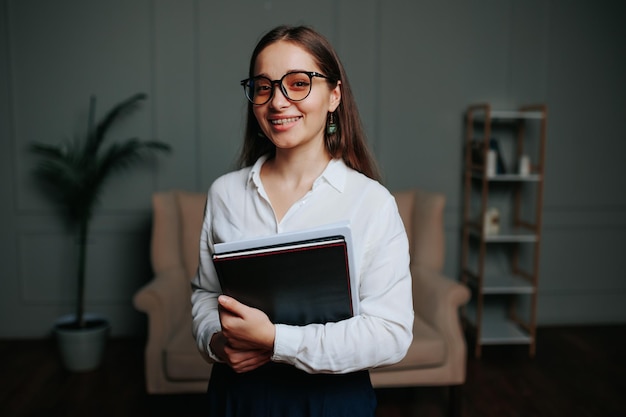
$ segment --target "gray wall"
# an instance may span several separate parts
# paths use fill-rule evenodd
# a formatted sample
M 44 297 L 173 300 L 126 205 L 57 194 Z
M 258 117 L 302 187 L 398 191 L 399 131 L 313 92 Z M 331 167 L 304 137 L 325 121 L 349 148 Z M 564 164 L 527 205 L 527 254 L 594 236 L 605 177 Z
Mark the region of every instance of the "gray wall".
M 116 335 L 128 335 L 143 328 L 145 318 L 130 305 L 133 293 L 149 279 L 150 193 L 159 190 L 179 188 L 204 192 L 213 179 L 231 169 L 240 143 L 245 102 L 238 81 L 246 76 L 248 57 L 260 34 L 279 23 L 310 24 L 328 36 L 337 48 L 348 71 L 372 145 L 384 171 L 386 184 L 392 191 L 416 186 L 446 194 L 447 275 L 458 277 L 461 198 L 461 156 L 464 110 L 469 103 L 488 101 L 499 108 L 513 108 L 526 103 L 546 102 L 549 108 L 544 227 L 540 279 L 539 324 L 626 322 L 626 278 L 622 262 L 626 221 L 625 165 L 626 141 L 626 25 L 626 3 L 621 1 L 563 0 L 546 1 L 462 0 L 271 1 L 65 0 L 0 0 L 0 286 L 0 337 L 39 337 L 47 335 L 56 316 L 72 312 L 74 246 L 49 203 L 37 191 L 30 175 L 35 162 L 25 149 L 33 139 L 54 142 L 85 130 L 88 95 L 97 93 L 101 112 L 134 92 L 145 91 L 151 97 L 142 110 L 112 132 L 114 137 L 158 138 L 171 144 L 175 153 L 159 160 L 156 169 L 141 168 L 110 182 L 94 221 L 88 287 L 89 309 L 111 317 Z

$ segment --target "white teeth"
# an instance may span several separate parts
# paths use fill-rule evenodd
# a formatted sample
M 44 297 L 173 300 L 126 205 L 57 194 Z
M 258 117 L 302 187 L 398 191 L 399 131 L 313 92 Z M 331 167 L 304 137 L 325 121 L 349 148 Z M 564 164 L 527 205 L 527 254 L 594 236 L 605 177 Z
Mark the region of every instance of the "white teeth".
M 279 119 L 275 120 L 271 120 L 271 123 L 275 125 L 280 125 L 294 122 L 298 120 L 300 118 L 298 117 L 292 117 L 294 118 Z

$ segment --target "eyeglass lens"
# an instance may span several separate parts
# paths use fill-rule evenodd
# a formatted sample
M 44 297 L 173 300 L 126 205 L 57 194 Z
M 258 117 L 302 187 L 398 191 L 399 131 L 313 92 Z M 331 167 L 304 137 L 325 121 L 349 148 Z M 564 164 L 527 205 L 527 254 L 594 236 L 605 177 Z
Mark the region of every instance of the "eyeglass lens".
M 261 76 L 250 79 L 244 86 L 247 98 L 254 104 L 260 105 L 268 102 L 272 97 L 274 93 L 274 84 L 278 82 L 280 83 L 281 92 L 291 101 L 300 101 L 304 99 L 309 95 L 311 90 L 312 78 L 310 74 L 303 72 L 293 72 L 285 74 L 279 81 L 273 81 L 265 77 Z

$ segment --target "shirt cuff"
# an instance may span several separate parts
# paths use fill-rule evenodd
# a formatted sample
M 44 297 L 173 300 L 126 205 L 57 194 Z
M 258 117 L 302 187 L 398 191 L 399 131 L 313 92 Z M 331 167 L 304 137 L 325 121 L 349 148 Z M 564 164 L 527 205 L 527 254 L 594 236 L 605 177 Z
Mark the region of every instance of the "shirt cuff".
M 293 364 L 295 363 L 295 359 L 303 338 L 303 327 L 292 326 L 281 324 L 275 324 L 275 331 L 274 350 L 272 358 L 272 361 Z
M 205 359 L 208 359 L 210 363 L 211 362 L 215 362 L 222 363 L 223 361 L 214 354 L 210 346 L 210 341 L 214 333 L 212 333 L 210 337 L 206 340 L 206 344 L 203 350 L 205 354 Z
M 223 361 L 214 354 L 209 346 L 207 346 L 206 352 L 207 356 L 211 359 L 209 360 L 216 363 L 222 363 Z

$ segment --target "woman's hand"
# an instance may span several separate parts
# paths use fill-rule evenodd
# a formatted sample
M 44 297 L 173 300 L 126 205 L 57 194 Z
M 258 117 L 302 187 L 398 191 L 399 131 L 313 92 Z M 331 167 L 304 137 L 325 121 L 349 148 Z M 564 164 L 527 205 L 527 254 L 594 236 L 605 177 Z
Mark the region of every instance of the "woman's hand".
M 232 367 L 237 372 L 248 372 L 270 361 L 272 355 L 275 335 L 275 328 L 265 313 L 257 309 L 249 307 L 230 297 L 222 295 L 218 298 L 220 319 L 223 330 L 213 336 L 210 343 L 213 352 Z
M 269 362 L 272 354 L 272 350 L 241 350 L 230 347 L 226 338 L 221 331 L 213 335 L 210 342 L 211 349 L 215 355 L 231 367 L 235 372 L 240 373 L 251 371 Z

